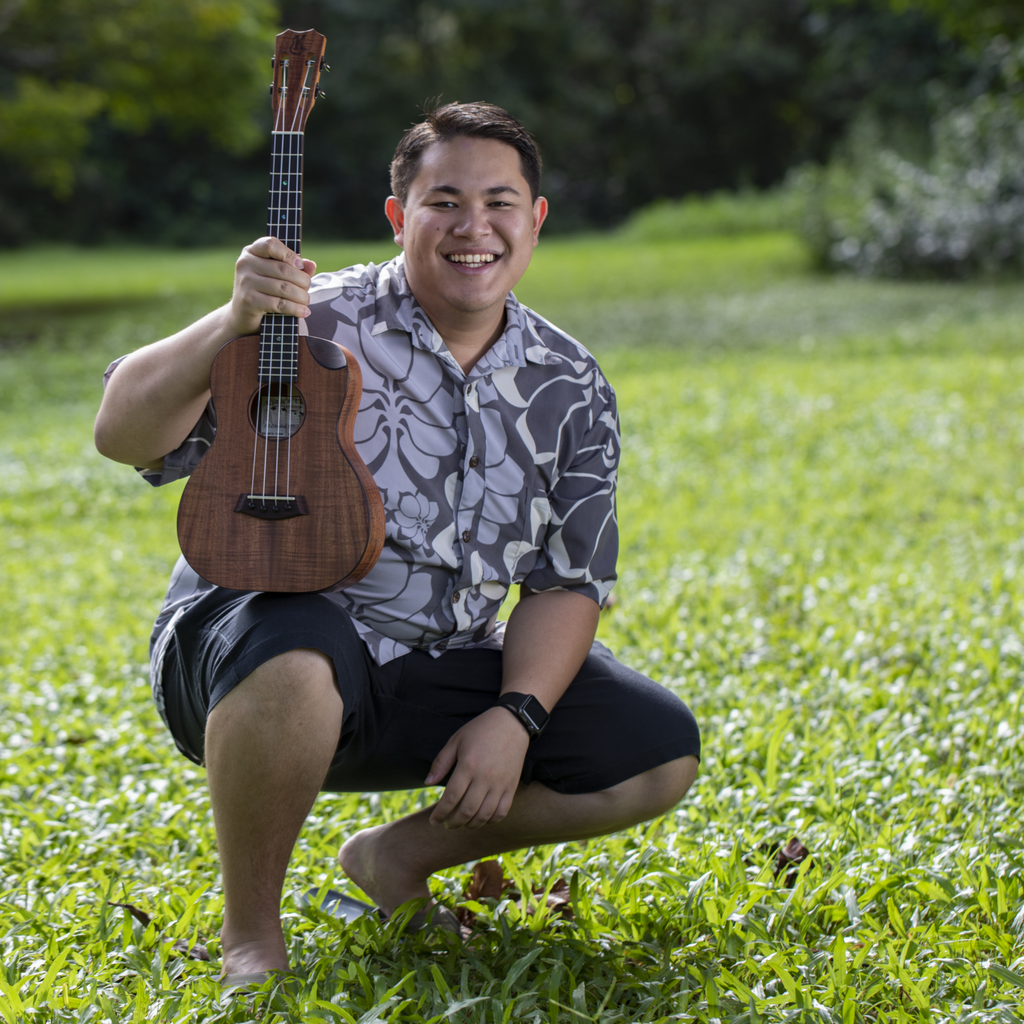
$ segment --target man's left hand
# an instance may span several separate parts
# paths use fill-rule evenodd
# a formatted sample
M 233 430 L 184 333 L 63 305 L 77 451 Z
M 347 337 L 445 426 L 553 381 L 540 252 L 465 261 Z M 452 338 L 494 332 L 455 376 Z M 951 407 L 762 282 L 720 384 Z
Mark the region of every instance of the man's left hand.
M 498 823 L 507 815 L 519 784 L 523 764 L 529 744 L 529 736 L 518 720 L 503 707 L 497 706 L 483 713 L 455 732 L 433 762 L 424 784 L 433 786 L 455 767 L 441 798 L 430 816 L 430 822 L 450 829 L 463 827 L 479 828 L 489 822 Z

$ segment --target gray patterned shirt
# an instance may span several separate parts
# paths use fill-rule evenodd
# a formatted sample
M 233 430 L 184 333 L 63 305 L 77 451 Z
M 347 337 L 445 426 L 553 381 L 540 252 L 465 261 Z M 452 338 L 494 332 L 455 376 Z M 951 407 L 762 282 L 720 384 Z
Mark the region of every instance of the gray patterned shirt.
M 341 343 L 355 355 L 362 371 L 363 391 L 355 426 L 355 445 L 380 489 L 386 514 L 386 541 L 379 561 L 359 583 L 328 595 L 348 612 L 378 665 L 419 648 L 439 656 L 445 649 L 477 645 L 500 646 L 503 626 L 496 615 L 512 583 L 523 583 L 533 591 L 574 590 L 603 604 L 614 582 L 618 541 L 615 502 L 619 439 L 614 393 L 584 347 L 508 295 L 504 333 L 468 373 L 462 371 L 408 288 L 402 255 L 389 262 L 315 275 L 308 333 Z M 163 470 L 140 472 L 158 486 L 190 474 L 213 438 L 216 425 L 209 407 L 188 439 L 165 458 Z M 212 587 L 179 559 L 154 635 L 156 645 L 174 613 Z

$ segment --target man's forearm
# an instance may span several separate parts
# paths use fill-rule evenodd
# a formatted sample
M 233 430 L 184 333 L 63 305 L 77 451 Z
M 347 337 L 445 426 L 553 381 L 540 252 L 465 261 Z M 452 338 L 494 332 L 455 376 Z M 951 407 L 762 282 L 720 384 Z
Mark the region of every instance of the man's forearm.
M 550 713 L 581 667 L 593 643 L 600 615 L 599 605 L 590 598 L 570 591 L 527 592 L 524 587 L 523 596 L 513 611 L 506 628 L 504 642 L 502 692 L 532 693 Z

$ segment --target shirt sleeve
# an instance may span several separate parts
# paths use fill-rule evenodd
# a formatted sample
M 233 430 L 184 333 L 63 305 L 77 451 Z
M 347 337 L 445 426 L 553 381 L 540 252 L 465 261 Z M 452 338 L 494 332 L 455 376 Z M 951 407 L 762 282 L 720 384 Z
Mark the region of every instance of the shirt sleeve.
M 547 498 L 550 515 L 537 561 L 522 583 L 532 591 L 572 590 L 590 597 L 603 607 L 615 583 L 618 540 L 616 508 L 616 488 L 620 446 L 620 437 L 614 395 L 606 383 L 603 388 L 596 389 L 598 402 L 591 410 L 593 421 L 581 440 L 569 465 L 560 475 Z
M 208 402 L 201 417 L 186 439 L 175 449 L 164 457 L 162 469 L 152 469 L 135 467 L 138 473 L 153 486 L 160 486 L 189 476 L 194 470 L 212 442 L 216 432 L 216 419 L 212 404 Z M 103 376 L 103 385 L 105 389 L 113 372 L 126 356 L 122 356 L 110 363 Z

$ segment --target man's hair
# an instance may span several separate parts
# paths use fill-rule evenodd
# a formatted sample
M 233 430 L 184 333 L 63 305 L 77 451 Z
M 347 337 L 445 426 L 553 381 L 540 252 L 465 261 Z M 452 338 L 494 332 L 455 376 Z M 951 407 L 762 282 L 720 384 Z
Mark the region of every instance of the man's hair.
M 412 182 L 418 171 L 422 153 L 430 145 L 460 137 L 493 139 L 510 145 L 519 153 L 522 172 L 529 186 L 532 201 L 540 195 L 541 157 L 537 144 L 518 120 L 498 106 L 483 102 L 458 103 L 453 102 L 430 111 L 424 120 L 406 131 L 397 148 L 390 168 L 392 193 L 405 205 Z

